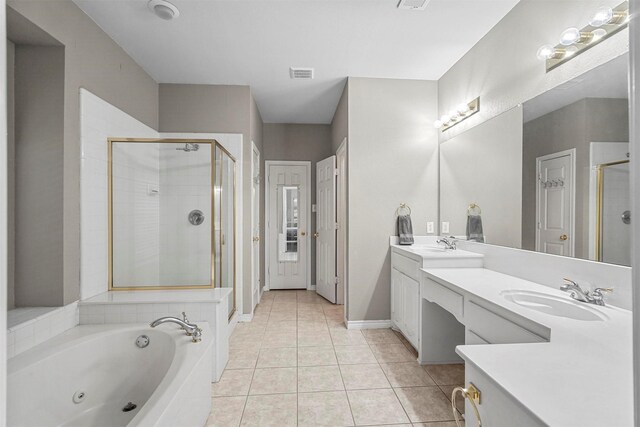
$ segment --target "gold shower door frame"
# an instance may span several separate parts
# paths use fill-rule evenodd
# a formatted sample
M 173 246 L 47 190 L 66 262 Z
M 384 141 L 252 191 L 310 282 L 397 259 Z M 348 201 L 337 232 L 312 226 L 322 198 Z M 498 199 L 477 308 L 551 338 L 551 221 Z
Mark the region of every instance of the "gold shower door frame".
M 234 248 L 232 268 L 233 274 L 233 306 L 229 317 L 236 309 L 236 227 L 237 199 L 236 192 L 236 158 L 218 142 L 214 139 L 138 138 L 108 138 L 108 216 L 108 291 L 157 290 L 177 290 L 200 289 L 215 289 L 215 225 L 213 221 L 215 217 L 215 180 L 217 173 L 215 159 L 216 148 L 218 148 L 232 160 L 233 164 L 233 241 Z M 114 287 L 113 280 L 113 169 L 112 156 L 114 143 L 177 143 L 182 144 L 186 143 L 207 144 L 211 146 L 211 210 L 212 214 L 211 237 L 211 266 L 210 285 L 190 285 L 186 286 L 172 285 L 163 286 L 159 285 L 145 286 L 122 286 Z M 220 219 L 222 222 L 222 209 L 220 209 Z M 222 187 L 222 178 L 220 183 Z M 222 249 L 220 253 L 222 258 Z

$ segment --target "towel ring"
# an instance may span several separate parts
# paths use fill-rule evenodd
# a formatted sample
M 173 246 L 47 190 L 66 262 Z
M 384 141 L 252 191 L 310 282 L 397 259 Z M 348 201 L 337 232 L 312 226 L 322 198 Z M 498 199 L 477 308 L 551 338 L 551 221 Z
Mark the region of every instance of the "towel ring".
M 482 212 L 480 206 L 474 203 L 470 203 L 467 210 L 467 214 L 468 216 L 473 214 L 480 215 L 481 215 Z
M 396 216 L 398 216 L 401 212 L 403 210 L 407 211 L 410 216 L 411 214 L 411 209 L 407 204 L 403 203 L 401 203 L 399 207 L 396 210 Z

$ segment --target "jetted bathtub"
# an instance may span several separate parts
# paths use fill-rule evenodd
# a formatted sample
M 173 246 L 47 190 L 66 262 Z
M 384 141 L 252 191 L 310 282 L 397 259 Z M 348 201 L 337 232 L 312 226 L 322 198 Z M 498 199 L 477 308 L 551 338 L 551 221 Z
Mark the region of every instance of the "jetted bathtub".
M 164 324 L 154 328 L 142 324 L 120 325 L 80 325 L 9 360 L 8 367 L 8 425 L 30 427 L 59 426 L 163 426 L 200 427 L 205 424 L 211 408 L 212 335 L 208 323 L 198 324 L 203 329 L 202 342 L 194 343 L 176 324 Z M 142 348 L 137 345 L 137 338 L 143 335 L 148 336 L 148 345 Z M 140 344 L 144 345 L 144 339 L 140 339 Z

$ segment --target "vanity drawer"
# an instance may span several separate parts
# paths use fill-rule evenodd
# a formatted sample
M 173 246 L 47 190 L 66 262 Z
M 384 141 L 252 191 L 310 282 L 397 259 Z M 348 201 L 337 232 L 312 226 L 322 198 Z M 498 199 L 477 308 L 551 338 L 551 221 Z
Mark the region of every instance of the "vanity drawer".
M 392 263 L 392 267 L 403 273 L 414 280 L 419 281 L 419 269 L 421 268 L 421 264 L 414 260 L 396 253 L 392 252 L 392 256 L 391 259 Z
M 426 277 L 423 277 L 422 287 L 421 285 L 422 297 L 439 305 L 452 314 L 459 320 L 463 319 L 464 309 L 464 296 Z
M 473 331 L 473 333 L 487 343 L 494 344 L 519 343 L 547 342 L 547 340 L 515 323 L 479 305 L 470 300 L 465 307 L 465 324 L 467 328 Z

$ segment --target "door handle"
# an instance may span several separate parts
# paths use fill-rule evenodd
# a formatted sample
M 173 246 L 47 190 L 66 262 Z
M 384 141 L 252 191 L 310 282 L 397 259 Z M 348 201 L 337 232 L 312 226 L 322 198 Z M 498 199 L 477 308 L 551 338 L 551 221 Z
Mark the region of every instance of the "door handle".
M 255 237 L 254 236 L 252 240 L 255 242 L 256 242 L 260 241 L 260 237 L 258 236 Z
M 564 234 L 560 236 L 560 240 L 562 241 L 566 241 L 568 238 L 569 237 L 565 234 Z
M 314 238 L 318 238 L 320 234 L 319 232 L 315 232 L 313 235 Z
M 303 231 L 301 232 L 300 233 L 301 236 L 306 236 L 306 232 Z

